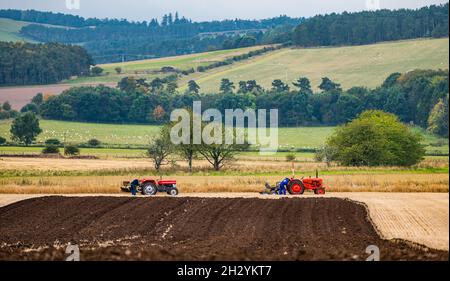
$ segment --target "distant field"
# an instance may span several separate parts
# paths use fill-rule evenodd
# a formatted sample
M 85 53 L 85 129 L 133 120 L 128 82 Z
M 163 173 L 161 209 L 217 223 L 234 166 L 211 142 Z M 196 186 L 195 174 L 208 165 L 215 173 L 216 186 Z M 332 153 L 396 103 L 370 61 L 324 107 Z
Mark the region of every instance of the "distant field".
M 41 120 L 40 123 L 43 133 L 39 135 L 37 141 L 42 142 L 50 138 L 57 138 L 61 140 L 65 139 L 72 142 L 77 143 L 85 142 L 92 138 L 97 138 L 105 144 L 116 145 L 144 145 L 148 143 L 152 136 L 158 133 L 159 127 L 150 125 L 131 125 L 103 124 L 87 123 L 71 122 L 47 120 Z M 311 148 L 320 147 L 323 143 L 325 139 L 332 131 L 334 127 L 307 127 L 303 128 L 279 128 L 279 140 L 280 148 L 284 149 L 301 148 Z M 6 121 L 4 120 L 0 122 L 0 135 L 9 138 L 9 131 L 11 124 L 11 120 Z
M 201 87 L 201 92 L 217 92 L 222 78 L 229 78 L 237 84 L 240 80 L 255 80 L 266 88 L 270 88 L 273 79 L 281 79 L 290 83 L 301 76 L 307 76 L 311 81 L 313 86 L 317 87 L 322 77 L 327 76 L 339 83 L 345 88 L 356 86 L 365 86 L 371 88 L 379 86 L 390 73 L 397 72 L 403 72 L 418 69 L 449 69 L 449 38 L 443 39 L 427 39 L 392 42 L 361 46 L 298 49 L 294 48 L 288 48 L 272 52 L 227 66 L 213 69 L 203 73 L 196 73 L 181 77 L 178 83 L 181 91 L 185 91 L 188 80 L 196 80 Z M 167 75 L 150 73 L 164 66 L 171 66 L 181 69 L 195 68 L 199 66 L 222 60 L 229 57 L 262 48 L 264 46 L 219 51 L 181 56 L 102 65 L 107 75 L 96 77 L 82 77 L 64 81 L 56 85 L 15 87 L 0 87 L 0 102 L 10 101 L 14 108 L 19 109 L 27 103 L 38 92 L 57 94 L 70 87 L 85 84 L 105 84 L 113 87 L 122 78 L 126 76 L 135 76 L 150 79 Z M 119 76 L 115 71 L 115 67 L 121 67 L 123 72 Z
M 272 80 L 279 79 L 291 83 L 301 76 L 306 76 L 311 80 L 314 87 L 318 86 L 322 77 L 327 76 L 340 83 L 345 88 L 356 86 L 364 86 L 372 88 L 380 85 L 388 75 L 394 72 L 404 72 L 416 69 L 447 69 L 449 65 L 449 41 L 447 37 L 443 39 L 424 39 L 390 42 L 360 46 L 309 48 L 288 48 L 273 52 L 236 63 L 232 65 L 213 69 L 203 73 L 195 73 L 181 78 L 179 85 L 182 91 L 189 80 L 196 80 L 201 87 L 201 92 L 212 92 L 217 91 L 222 78 L 228 78 L 237 83 L 242 80 L 255 80 L 266 88 L 270 88 Z M 200 65 L 204 65 L 256 49 L 262 48 L 262 46 L 248 48 L 219 51 L 182 56 L 100 65 L 110 74 L 102 77 L 80 78 L 67 82 L 72 84 L 94 82 L 102 83 L 115 82 L 125 76 L 152 70 L 157 70 L 164 66 L 171 66 L 181 69 L 195 68 Z M 115 74 L 115 67 L 121 67 L 124 73 L 120 75 Z M 148 75 L 138 74 L 138 76 L 153 79 L 156 75 Z
M 261 56 L 248 61 L 217 69 L 202 74 L 196 73 L 188 78 L 197 81 L 204 92 L 210 92 L 217 91 L 221 79 L 226 77 L 237 83 L 242 80 L 255 80 L 265 87 L 270 89 L 273 79 L 281 79 L 290 83 L 302 76 L 308 77 L 314 87 L 318 86 L 322 77 L 326 76 L 337 82 L 341 83 L 344 89 L 356 86 L 364 86 L 372 88 L 380 85 L 388 75 L 394 72 L 404 72 L 416 69 L 449 69 L 449 39 L 444 39 L 429 39 L 402 41 L 360 46 L 298 49 L 294 48 L 284 49 Z
M 0 18 L 0 41 L 12 41 L 14 42 L 21 41 L 34 43 L 38 42 L 34 40 L 26 37 L 20 34 L 20 29 L 25 26 L 33 24 L 37 25 L 41 25 L 49 27 L 72 29 L 72 27 L 61 26 L 55 25 L 36 23 L 32 22 L 18 21 L 6 18 Z
M 24 22 L 11 20 L 11 19 L 0 18 L 0 41 L 11 41 L 15 42 L 19 41 L 34 42 L 33 40 L 26 38 L 19 34 L 20 29 L 24 26 L 31 24 Z
M 29 103 L 34 96 L 38 93 L 53 95 L 57 95 L 70 88 L 74 85 L 64 84 L 54 84 L 50 85 L 24 86 L 0 87 L 0 104 L 8 100 L 14 109 L 19 110 L 24 106 Z M 116 86 L 116 83 L 110 84 L 104 83 L 107 85 L 112 87 Z M 78 84 L 79 87 L 83 84 Z M 88 85 L 87 83 L 82 85 Z
M 158 126 L 145 125 L 125 125 L 105 124 L 85 123 L 41 120 L 40 125 L 44 132 L 38 136 L 37 142 L 42 142 L 50 138 L 59 138 L 62 142 L 65 138 L 67 142 L 80 143 L 85 142 L 92 138 L 97 138 L 105 144 L 116 145 L 138 145 L 147 144 L 152 136 L 158 132 L 159 128 Z M 0 135 L 2 136 L 9 137 L 9 130 L 11 121 L 0 121 Z
M 85 83 L 94 83 L 92 82 L 105 83 L 117 82 L 122 78 L 128 76 L 137 76 L 149 79 L 153 79 L 157 77 L 165 76 L 167 74 L 146 74 L 145 72 L 157 71 L 166 66 L 170 66 L 180 70 L 186 70 L 192 68 L 196 69 L 199 66 L 204 66 L 215 62 L 224 60 L 231 57 L 249 52 L 253 50 L 261 49 L 265 46 L 254 46 L 256 47 L 241 48 L 239 49 L 223 50 L 179 56 L 125 62 L 121 63 L 103 64 L 98 66 L 103 68 L 106 75 L 98 77 L 84 77 L 64 82 L 72 84 Z M 119 76 L 115 70 L 118 66 L 123 70 Z
M 207 65 L 210 63 L 224 60 L 230 57 L 249 52 L 253 50 L 262 49 L 264 46 L 256 46 L 252 47 L 236 49 L 214 51 L 210 52 L 187 55 L 170 57 L 135 61 L 121 63 L 105 64 L 100 66 L 106 70 L 104 71 L 113 73 L 116 67 L 121 67 L 124 73 L 132 74 L 135 71 L 158 70 L 165 66 L 171 66 L 175 68 L 183 70 L 194 67 Z
M 41 120 L 40 124 L 43 131 L 36 140 L 41 143 L 50 138 L 56 138 L 62 141 L 77 143 L 83 143 L 92 138 L 96 138 L 106 145 L 125 147 L 129 146 L 134 147 L 148 144 L 151 138 L 158 133 L 159 127 L 150 125 L 127 125 L 85 123 L 45 120 Z M 289 150 L 315 148 L 320 148 L 324 143 L 326 139 L 333 131 L 335 127 L 302 127 L 300 128 L 279 128 L 279 146 L 280 150 Z M 421 133 L 424 137 L 424 142 L 428 152 L 436 154 L 449 153 L 448 139 L 440 138 L 429 134 L 425 131 L 415 127 L 414 130 Z M 11 124 L 11 120 L 4 120 L 0 122 L 0 135 L 8 139 L 10 135 L 9 131 Z M 299 155 L 299 159 L 305 157 L 305 155 Z M 281 157 L 286 156 L 282 153 Z

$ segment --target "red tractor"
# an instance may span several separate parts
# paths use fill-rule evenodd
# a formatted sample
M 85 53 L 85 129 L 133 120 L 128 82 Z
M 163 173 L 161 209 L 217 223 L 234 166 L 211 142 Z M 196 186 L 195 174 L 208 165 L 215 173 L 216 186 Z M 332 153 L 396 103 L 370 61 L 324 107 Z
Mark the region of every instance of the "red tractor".
M 128 181 L 124 181 L 121 188 L 122 192 L 131 192 L 131 186 L 135 181 L 137 192 L 139 192 L 143 195 L 148 195 L 152 196 L 157 194 L 159 192 L 164 192 L 170 195 L 175 196 L 179 194 L 176 183 L 176 180 L 156 180 L 149 178 L 144 178 L 140 180 L 136 180 L 132 182 Z
M 326 189 L 323 185 L 323 179 L 318 177 L 318 173 L 316 170 L 316 178 L 307 178 L 295 179 L 295 176 L 289 179 L 289 178 L 284 180 L 286 187 L 287 191 L 292 195 L 300 195 L 304 194 L 305 190 L 312 190 L 315 194 L 322 195 L 326 193 Z M 263 194 L 280 194 L 280 188 L 283 182 L 277 182 L 276 186 L 272 187 L 266 182 L 266 190 L 260 193 Z
M 303 194 L 305 190 L 310 190 L 314 191 L 315 194 L 325 194 L 325 188 L 323 185 L 323 179 L 321 178 L 315 177 L 317 178 L 309 178 L 303 179 L 305 178 L 297 179 L 291 179 L 288 185 L 287 191 L 291 194 L 294 195 L 301 195 Z

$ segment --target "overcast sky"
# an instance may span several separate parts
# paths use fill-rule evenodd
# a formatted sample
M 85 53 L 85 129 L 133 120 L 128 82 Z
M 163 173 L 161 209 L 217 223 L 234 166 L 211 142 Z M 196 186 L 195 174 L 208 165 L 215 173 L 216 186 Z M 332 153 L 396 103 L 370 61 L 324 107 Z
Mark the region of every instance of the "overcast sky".
M 428 5 L 449 2 L 447 0 L 330 0 L 0 0 L 0 8 L 31 9 L 76 14 L 84 17 L 111 18 L 126 18 L 132 20 L 148 20 L 155 17 L 160 18 L 165 13 L 178 11 L 182 15 L 197 21 L 241 18 L 246 19 L 259 19 L 273 17 L 283 14 L 294 17 L 308 17 L 318 14 L 347 11 L 359 11 L 377 7 L 390 9 L 407 8 L 416 8 Z M 65 1 L 80 1 L 80 9 L 68 9 Z

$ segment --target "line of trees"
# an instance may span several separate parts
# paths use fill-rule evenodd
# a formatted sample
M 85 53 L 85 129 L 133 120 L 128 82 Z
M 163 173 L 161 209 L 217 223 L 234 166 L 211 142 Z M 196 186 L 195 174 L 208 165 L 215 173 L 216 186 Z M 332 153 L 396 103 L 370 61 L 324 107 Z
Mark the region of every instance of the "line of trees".
M 0 42 L 0 85 L 15 85 L 44 84 L 55 83 L 73 76 L 88 75 L 90 72 L 90 68 L 93 63 L 91 57 L 82 47 L 65 45 L 56 43 L 40 44 L 34 44 L 18 42 Z
M 0 102 L 0 120 L 14 118 L 19 114 L 16 110 L 12 109 L 12 108 L 11 104 L 7 101 L 5 101 L 2 105 Z
M 339 126 L 327 140 L 324 147 L 317 151 L 315 157 L 317 161 L 323 161 L 327 163 L 336 162 L 346 166 L 413 166 L 420 162 L 426 153 L 422 143 L 423 137 L 420 133 L 411 131 L 405 124 L 401 123 L 396 115 L 377 110 L 369 110 L 362 113 L 356 118 L 343 126 Z M 225 130 L 224 124 L 207 122 L 201 122 L 201 131 L 206 130 L 221 138 L 222 143 L 213 143 L 203 140 L 198 144 L 194 144 L 194 116 L 191 110 L 189 122 L 190 132 L 186 143 L 174 143 L 171 130 L 179 130 L 178 124 L 169 122 L 162 126 L 159 133 L 150 140 L 147 150 L 148 157 L 153 161 L 155 169 L 158 173 L 164 165 L 175 163 L 171 156 L 175 155 L 187 162 L 190 174 L 193 172 L 193 161 L 202 158 L 209 162 L 215 171 L 219 171 L 230 162 L 234 160 L 237 153 L 248 150 L 250 146 L 246 143 L 238 144 L 234 142 L 229 144 L 224 140 L 231 136 L 233 140 L 238 140 L 237 130 L 230 132 Z M 12 140 L 29 146 L 42 131 L 39 125 L 39 120 L 33 112 L 27 112 L 20 115 L 13 120 L 10 131 Z M 79 146 L 62 144 L 58 139 L 47 139 L 42 154 L 60 154 L 60 147 L 64 146 L 64 154 L 68 156 L 76 156 L 80 154 Z M 90 147 L 97 147 L 101 144 L 97 139 L 92 139 L 86 144 Z M 287 155 L 286 160 L 295 161 L 295 155 Z M 0 137 L 0 146 L 6 142 L 6 138 Z
M 212 166 L 215 171 L 218 171 L 235 159 L 235 155 L 240 152 L 246 150 L 250 147 L 248 143 L 240 144 L 235 143 L 228 144 L 224 141 L 228 136 L 223 124 L 217 124 L 214 126 L 222 126 L 221 128 L 222 136 L 221 134 L 222 143 L 218 144 L 214 143 L 208 144 L 202 140 L 200 144 L 194 144 L 193 139 L 193 114 L 191 111 L 190 116 L 190 138 L 189 143 L 174 144 L 171 139 L 170 132 L 175 124 L 169 122 L 162 126 L 158 135 L 151 139 L 147 154 L 152 159 L 156 171 L 159 172 L 161 167 L 170 163 L 169 157 L 172 155 L 176 155 L 187 162 L 189 171 L 191 174 L 193 171 L 193 162 L 195 159 L 202 158 L 206 160 Z M 201 123 L 201 130 L 205 129 L 205 127 L 213 125 L 210 123 L 212 122 Z M 229 135 L 235 141 L 237 137 L 237 132 L 235 131 Z
M 189 81 L 187 90 L 183 93 L 178 92 L 176 81 L 157 78 L 150 82 L 140 79 L 125 78 L 119 84 L 120 89 L 103 86 L 91 87 L 74 87 L 57 96 L 49 96 L 39 104 L 33 103 L 24 107 L 48 119 L 75 121 L 117 123 L 137 123 L 160 124 L 167 122 L 173 109 L 192 107 L 193 101 L 202 101 L 202 108 L 215 108 L 223 112 L 227 109 L 279 109 L 279 125 L 283 127 L 317 125 L 334 125 L 346 123 L 364 111 L 374 109 L 382 110 L 397 115 L 402 122 L 415 124 L 444 136 L 448 134 L 448 103 L 449 83 L 448 70 L 417 70 L 406 73 L 392 73 L 382 85 L 374 89 L 356 87 L 343 91 L 339 84 L 326 77 L 322 79 L 319 92 L 313 93 L 309 78 L 301 77 L 290 86 L 279 80 L 274 80 L 271 89 L 265 89 L 254 80 L 239 82 L 238 86 L 228 79 L 223 79 L 217 93 L 202 95 L 200 86 L 194 81 Z
M 234 56 L 225 60 L 216 62 L 213 63 L 205 66 L 198 66 L 197 69 L 198 72 L 204 72 L 211 69 L 220 67 L 233 64 L 233 63 L 248 59 L 253 57 L 262 55 L 268 52 L 269 52 L 281 49 L 281 48 L 286 47 L 283 45 L 279 45 L 275 47 L 265 47 L 261 49 L 248 52 L 248 53 L 243 54 Z
M 371 44 L 376 42 L 407 39 L 426 37 L 445 37 L 449 35 L 449 3 L 441 5 L 434 5 L 415 10 L 408 9 L 368 11 L 354 13 L 350 13 L 319 15 L 311 18 L 298 25 L 292 36 L 293 41 L 296 45 L 309 47 L 314 46 L 347 45 Z
M 155 18 L 148 21 L 136 22 L 113 19 L 86 19 L 76 16 L 30 10 L 26 11 L 14 10 L 0 10 L 0 16 L 17 20 L 23 20 L 42 24 L 31 24 L 21 28 L 20 33 L 29 38 L 42 42 L 58 42 L 68 44 L 82 44 L 95 59 L 97 63 L 119 61 L 123 59 L 130 60 L 140 59 L 142 54 L 158 57 L 178 55 L 215 50 L 253 46 L 258 44 L 281 43 L 285 42 L 286 37 L 302 19 L 283 16 L 261 20 L 242 20 L 238 19 L 206 22 L 194 22 L 178 15 L 178 13 L 164 15 L 161 21 Z M 72 27 L 68 28 L 44 25 L 49 24 Z M 270 30 L 266 36 L 266 30 Z
M 286 24 L 296 25 L 302 19 L 296 18 L 291 18 L 284 15 L 272 18 L 260 20 L 247 20 L 239 19 L 203 22 L 195 22 L 182 16 L 177 12 L 163 15 L 162 19 L 153 18 L 148 21 L 129 21 L 125 19 L 112 19 L 84 18 L 76 15 L 30 10 L 2 9 L 0 12 L 0 18 L 7 18 L 15 20 L 77 28 L 87 27 L 124 26 L 143 26 L 151 28 L 166 27 L 170 26 L 192 24 L 189 28 L 196 31 L 193 33 L 208 32 L 213 32 L 237 30 L 258 29 L 269 28 Z
M 434 5 L 415 10 L 408 9 L 368 11 L 363 12 L 320 15 L 308 19 L 283 16 L 264 20 L 229 20 L 205 22 L 195 22 L 175 14 L 164 15 L 163 20 L 153 19 L 141 22 L 113 19 L 86 19 L 76 16 L 34 11 L 0 10 L 0 16 L 17 20 L 23 20 L 32 22 L 68 26 L 72 28 L 55 27 L 41 24 L 32 24 L 22 27 L 20 34 L 41 42 L 58 42 L 68 44 L 82 44 L 95 59 L 97 63 L 141 59 L 143 55 L 159 57 L 177 55 L 274 43 L 286 44 L 293 43 L 299 46 L 313 47 L 322 46 L 371 44 L 376 42 L 429 37 L 448 37 L 448 12 L 449 4 Z M 234 33 L 228 31 L 239 31 Z

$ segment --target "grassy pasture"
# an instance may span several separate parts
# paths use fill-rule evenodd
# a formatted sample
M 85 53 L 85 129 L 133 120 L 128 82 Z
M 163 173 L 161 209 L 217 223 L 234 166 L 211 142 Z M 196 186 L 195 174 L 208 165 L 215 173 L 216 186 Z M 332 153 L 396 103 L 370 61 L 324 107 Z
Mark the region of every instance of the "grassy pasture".
M 240 80 L 255 80 L 266 88 L 270 88 L 273 80 L 278 78 L 290 82 L 303 75 L 310 79 L 314 88 L 318 85 L 322 77 L 327 76 L 339 83 L 345 88 L 356 86 L 365 86 L 371 88 L 379 86 L 388 75 L 396 71 L 403 72 L 418 69 L 449 69 L 449 38 L 442 39 L 423 39 L 381 43 L 372 45 L 322 48 L 287 48 L 272 52 L 230 65 L 209 70 L 203 73 L 196 73 L 186 76 L 182 76 L 178 82 L 179 91 L 185 91 L 188 80 L 196 80 L 201 87 L 201 92 L 217 92 L 222 78 L 229 78 L 237 84 Z M 150 79 L 169 75 L 160 73 L 150 73 L 164 66 L 171 66 L 181 69 L 196 68 L 197 66 L 223 60 L 229 57 L 262 48 L 261 46 L 247 48 L 218 51 L 180 56 L 101 65 L 108 74 L 97 77 L 81 77 L 63 81 L 59 84 L 36 87 L 10 87 L 0 88 L 0 102 L 10 101 L 14 108 L 19 109 L 27 103 L 38 92 L 57 94 L 71 86 L 104 84 L 112 87 L 116 86 L 118 81 L 126 76 L 133 76 Z M 121 67 L 123 72 L 119 76 L 115 71 L 115 67 Z
M 188 80 L 196 80 L 201 87 L 202 92 L 217 92 L 221 78 L 228 78 L 237 83 L 242 80 L 255 80 L 266 88 L 270 88 L 273 79 L 281 79 L 290 83 L 302 76 L 308 77 L 311 81 L 313 86 L 317 87 L 322 77 L 327 76 L 343 85 L 344 89 L 356 86 L 363 86 L 373 88 L 380 85 L 388 75 L 394 72 L 404 72 L 416 69 L 447 69 L 449 65 L 449 41 L 447 37 L 443 39 L 423 39 L 388 42 L 359 46 L 308 48 L 288 48 L 272 52 L 230 65 L 209 70 L 203 73 L 196 73 L 181 77 L 179 82 L 180 90 L 185 90 Z M 150 79 L 163 76 L 165 74 L 142 74 L 142 72 L 158 70 L 165 66 L 171 66 L 183 70 L 209 64 L 213 62 L 220 61 L 232 56 L 242 54 L 263 47 L 257 46 L 248 48 L 216 51 L 204 53 L 179 56 L 100 65 L 109 74 L 98 77 L 85 77 L 63 82 L 72 84 L 89 83 L 115 83 L 123 77 L 132 75 Z M 115 67 L 122 67 L 123 74 L 118 75 L 115 71 Z
M 46 139 L 53 138 L 75 144 L 84 143 L 93 138 L 99 139 L 105 146 L 114 146 L 114 148 L 134 148 L 148 144 L 150 139 L 159 132 L 159 126 L 145 125 L 137 125 L 103 124 L 72 122 L 45 120 L 41 120 L 40 123 L 43 133 L 38 136 L 37 143 L 43 143 Z M 320 148 L 324 143 L 326 139 L 333 131 L 335 127 L 303 127 L 299 128 L 279 128 L 279 149 L 283 151 L 287 150 L 292 151 L 303 148 Z M 432 154 L 448 154 L 449 150 L 448 139 L 436 137 L 419 128 L 412 129 L 424 136 L 424 144 L 428 152 Z M 83 149 L 83 154 L 88 154 L 104 156 L 111 155 L 109 156 L 127 155 L 128 153 L 132 156 L 140 155 L 142 151 L 121 150 Z M 23 153 L 35 152 L 41 148 L 26 148 L 0 147 L 0 151 L 6 152 Z M 4 120 L 0 122 L 0 135 L 8 139 L 10 135 L 9 131 L 12 120 Z M 250 158 L 254 157 L 261 158 L 257 152 L 250 152 L 243 155 Z M 300 159 L 306 158 L 311 159 L 313 154 L 304 154 L 300 153 L 296 156 Z M 284 158 L 287 153 L 283 152 L 279 152 L 275 157 L 280 158 Z
M 238 49 L 222 50 L 202 53 L 178 56 L 145 60 L 133 61 L 121 63 L 104 64 L 100 66 L 107 72 L 114 73 L 116 67 L 121 67 L 123 72 L 124 73 L 131 74 L 135 71 L 158 70 L 165 66 L 169 66 L 183 70 L 193 67 L 209 65 L 210 63 L 224 60 L 230 57 L 246 53 L 255 50 L 262 49 L 264 46 L 256 46 L 254 47 L 242 48 Z
M 82 143 L 87 141 L 92 138 L 96 138 L 106 145 L 142 145 L 147 144 L 152 136 L 159 132 L 159 126 L 141 125 L 130 125 L 108 124 L 83 123 L 77 122 L 70 122 L 47 120 L 41 120 L 40 125 L 44 132 L 38 136 L 37 142 L 43 142 L 47 139 L 52 138 L 56 138 L 62 141 L 65 140 L 70 143 Z M 0 135 L 7 137 L 9 136 L 9 130 L 12 120 L 0 121 Z
M 234 49 L 214 51 L 202 53 L 160 58 L 132 61 L 120 63 L 102 64 L 98 66 L 103 68 L 106 75 L 95 77 L 82 77 L 63 82 L 71 84 L 90 83 L 115 83 L 124 77 L 129 76 L 134 76 L 150 80 L 159 77 L 167 76 L 167 74 L 157 73 L 159 74 L 146 74 L 154 71 L 158 71 L 163 67 L 170 66 L 180 70 L 186 70 L 192 68 L 196 69 L 199 66 L 205 66 L 218 61 L 222 61 L 228 58 L 255 50 L 262 49 L 264 47 L 262 46 Z M 117 74 L 115 70 L 119 66 L 122 70 L 121 74 Z
M 19 41 L 34 42 L 33 40 L 26 38 L 19 34 L 20 29 L 24 26 L 30 25 L 29 24 L 29 23 L 19 21 L 15 21 L 10 19 L 2 18 L 0 18 L 0 41 L 11 41 L 15 42 Z
M 269 53 L 245 62 L 235 64 L 231 66 L 217 69 L 204 73 L 197 73 L 188 78 L 196 80 L 204 92 L 216 92 L 221 78 L 228 78 L 236 83 L 242 80 L 255 80 L 266 88 L 270 88 L 272 80 L 279 79 L 291 83 L 301 76 L 309 77 L 314 88 L 318 86 L 322 77 L 326 76 L 339 83 L 346 89 L 355 86 L 362 86 L 373 88 L 380 85 L 388 75 L 394 72 L 404 72 L 416 69 L 449 69 L 449 39 L 426 39 L 390 42 L 360 46 L 309 48 L 291 48 Z
M 49 27 L 62 28 L 72 28 L 70 27 L 60 26 L 47 24 L 35 23 L 22 21 L 18 21 L 6 18 L 0 18 L 0 41 L 11 41 L 15 42 L 20 41 L 24 42 L 37 43 L 37 41 L 26 37 L 20 34 L 20 29 L 25 26 L 32 24 L 41 25 Z

